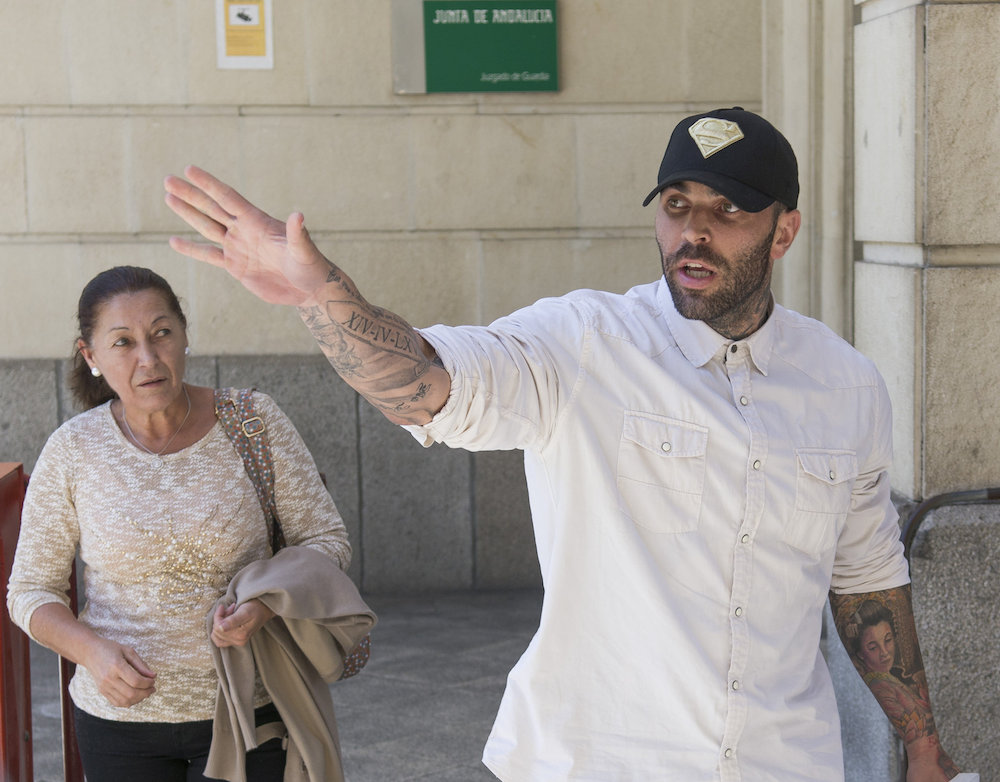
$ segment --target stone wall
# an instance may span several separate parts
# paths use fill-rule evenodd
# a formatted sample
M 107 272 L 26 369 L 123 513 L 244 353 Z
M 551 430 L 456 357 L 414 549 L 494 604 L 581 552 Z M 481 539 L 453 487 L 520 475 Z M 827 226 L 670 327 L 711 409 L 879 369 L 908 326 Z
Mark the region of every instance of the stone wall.
M 991 398 L 1000 370 L 989 358 L 1000 292 L 1000 102 L 1000 2 L 893 0 L 642 0 L 560 3 L 560 93 L 553 94 L 398 96 L 391 89 L 391 0 L 276 1 L 275 69 L 258 72 L 216 70 L 213 2 L 168 0 L 155 6 L 117 0 L 5 3 L 0 45 L 0 158 L 7 176 L 0 197 L 0 455 L 32 466 L 46 435 L 71 413 L 60 375 L 74 335 L 72 315 L 79 289 L 96 271 L 121 262 L 151 266 L 176 286 L 191 320 L 192 382 L 259 386 L 274 396 L 301 430 L 347 519 L 356 550 L 352 576 L 370 593 L 536 585 L 538 577 L 518 452 L 468 454 L 436 446 L 427 453 L 336 381 L 293 311 L 258 303 L 220 272 L 173 255 L 165 238 L 183 227 L 162 203 L 161 178 L 191 162 L 207 166 L 279 217 L 300 209 L 321 248 L 342 263 L 369 297 L 415 323 L 482 323 L 535 299 L 583 286 L 622 291 L 659 273 L 649 213 L 639 205 L 652 183 L 668 132 L 679 117 L 725 104 L 760 110 L 783 128 L 800 154 L 805 225 L 774 281 L 781 302 L 825 321 L 877 361 L 893 397 L 896 457 L 891 480 L 904 499 L 1000 484 L 1000 422 Z M 986 505 L 974 511 L 940 511 L 914 552 L 914 590 L 928 670 L 946 744 L 959 762 L 984 772 L 999 765 L 981 736 L 996 715 L 974 698 L 993 691 L 992 557 L 986 558 L 1000 513 Z M 849 782 L 895 778 L 895 741 L 833 635 L 827 649 L 842 707 Z
M 166 245 L 167 235 L 187 228 L 163 203 L 162 178 L 192 162 L 211 170 L 280 218 L 301 209 L 313 238 L 352 275 L 368 297 L 420 326 L 436 323 L 481 323 L 545 296 L 584 286 L 622 291 L 659 274 L 650 211 L 640 203 L 653 184 L 669 132 L 680 117 L 726 104 L 761 109 L 762 9 L 759 0 L 629 0 L 628 4 L 565 2 L 559 6 L 560 90 L 556 93 L 400 95 L 392 90 L 392 0 L 275 1 L 274 70 L 238 71 L 216 69 L 215 3 L 204 0 L 166 0 L 150 10 L 127 0 L 43 0 L 4 4 L 0 47 L 0 153 L 6 184 L 0 196 L 0 291 L 18 291 L 0 307 L 0 358 L 63 358 L 73 336 L 72 313 L 80 287 L 99 270 L 122 262 L 150 266 L 170 280 L 188 308 L 194 347 L 203 355 L 305 354 L 316 350 L 293 311 L 261 304 L 221 272 L 176 256 Z
M 874 358 L 887 381 L 894 408 L 895 460 L 892 473 L 893 488 L 912 499 L 1000 486 L 1000 424 L 992 391 L 1000 378 L 988 350 L 1000 328 L 995 314 L 1000 300 L 1000 149 L 1000 49 L 994 44 L 1000 34 L 1000 2 L 856 1 L 854 22 L 854 340 L 859 349 Z M 989 734 L 996 721 L 996 639 L 997 539 L 1000 505 L 940 508 L 931 515 L 914 546 L 911 559 L 915 612 L 937 720 L 944 745 L 962 767 L 981 772 L 983 782 L 996 780 L 1000 759 Z M 858 693 L 850 711 L 854 736 L 860 726 L 880 760 L 894 756 L 895 742 L 879 725 L 872 700 Z M 844 675 L 837 693 L 847 698 L 854 687 Z M 859 768 L 849 780 L 875 779 Z
M 996 726 L 1000 723 L 1000 702 L 994 674 L 1000 669 L 1000 645 L 996 644 L 1000 617 L 996 597 L 1000 582 L 1000 505 L 943 506 L 926 517 L 913 543 L 911 561 L 915 614 L 936 717 L 943 744 L 958 762 L 981 772 L 981 782 L 1000 781 L 1000 748 L 995 739 Z
M 335 379 L 293 310 L 261 304 L 220 271 L 174 255 L 165 240 L 186 227 L 163 203 L 162 178 L 192 162 L 207 167 L 278 217 L 300 209 L 318 246 L 345 267 L 368 297 L 420 326 L 436 323 L 483 323 L 536 299 L 585 286 L 621 291 L 660 274 L 650 212 L 640 202 L 652 186 L 669 132 L 680 117 L 723 104 L 762 108 L 763 10 L 760 0 L 629 0 L 628 4 L 561 2 L 558 15 L 560 91 L 552 93 L 402 95 L 393 93 L 392 23 L 395 0 L 275 1 L 273 71 L 217 70 L 214 3 L 206 0 L 164 0 L 151 9 L 127 0 L 42 0 L 3 4 L 0 52 L 0 159 L 7 174 L 0 202 L 0 458 L 20 460 L 30 469 L 47 434 L 71 413 L 58 371 L 75 337 L 74 309 L 80 289 L 96 272 L 116 264 L 146 265 L 167 277 L 180 296 L 190 322 L 192 382 L 254 384 L 272 393 L 288 410 L 326 473 L 360 551 L 351 573 L 369 592 L 535 585 L 538 579 L 518 453 L 464 454 L 436 447 L 429 453 L 358 401 Z
M 982 488 L 1000 483 L 1000 423 L 990 391 L 1000 380 L 998 366 L 983 355 L 1000 327 L 995 316 L 1000 299 L 1000 162 L 997 144 L 1000 134 L 1000 49 L 993 44 L 1000 35 L 1000 2 L 859 2 L 855 35 L 854 232 L 857 249 L 855 269 L 855 344 L 875 359 L 886 378 L 893 402 L 896 458 L 892 478 L 895 489 L 912 497 L 927 497 L 943 492 Z

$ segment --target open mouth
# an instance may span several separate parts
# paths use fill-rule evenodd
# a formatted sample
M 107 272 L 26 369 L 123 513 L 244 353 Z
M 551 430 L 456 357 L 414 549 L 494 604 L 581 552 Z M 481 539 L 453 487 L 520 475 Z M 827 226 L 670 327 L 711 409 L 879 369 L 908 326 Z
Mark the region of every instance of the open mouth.
M 688 262 L 681 265 L 681 270 L 685 275 L 694 279 L 708 279 L 716 273 L 700 264 L 696 262 Z
M 689 260 L 682 260 L 676 267 L 676 278 L 683 287 L 690 290 L 700 290 L 710 287 L 718 273 L 715 269 L 708 267 L 697 261 Z

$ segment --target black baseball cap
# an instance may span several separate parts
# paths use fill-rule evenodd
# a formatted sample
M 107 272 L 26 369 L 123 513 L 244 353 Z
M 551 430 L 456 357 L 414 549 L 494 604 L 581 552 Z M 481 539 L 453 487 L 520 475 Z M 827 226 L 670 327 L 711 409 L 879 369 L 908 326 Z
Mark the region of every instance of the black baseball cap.
M 667 186 L 686 180 L 699 182 L 719 192 L 745 211 L 759 212 L 777 200 L 792 210 L 796 208 L 799 191 L 797 162 L 790 144 L 780 132 L 765 119 L 740 107 L 721 109 L 685 118 L 674 128 L 659 169 L 657 185 L 642 203 L 644 207 Z

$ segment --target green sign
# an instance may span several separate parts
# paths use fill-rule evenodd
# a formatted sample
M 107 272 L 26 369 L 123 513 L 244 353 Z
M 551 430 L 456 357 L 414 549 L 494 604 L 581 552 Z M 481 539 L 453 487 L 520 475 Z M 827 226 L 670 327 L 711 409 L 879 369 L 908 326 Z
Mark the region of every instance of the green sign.
M 423 0 L 423 21 L 426 73 L 426 92 L 514 92 L 558 90 L 556 0 L 498 2 L 457 0 Z

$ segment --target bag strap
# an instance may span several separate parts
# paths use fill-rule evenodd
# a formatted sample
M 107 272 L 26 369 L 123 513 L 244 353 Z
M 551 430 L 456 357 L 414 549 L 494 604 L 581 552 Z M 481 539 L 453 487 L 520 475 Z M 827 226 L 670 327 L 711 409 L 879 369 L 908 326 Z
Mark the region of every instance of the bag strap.
M 266 427 L 262 419 L 255 413 L 252 402 L 253 388 L 238 390 L 227 388 L 215 390 L 215 411 L 220 422 L 243 461 L 246 470 L 255 488 L 268 525 L 272 554 L 285 547 L 286 543 L 276 510 L 274 495 L 274 473 Z M 345 651 L 344 666 L 340 679 L 349 678 L 357 674 L 368 662 L 371 652 L 371 637 L 368 633 L 351 652 Z
M 286 543 L 277 514 L 274 493 L 274 472 L 266 426 L 261 417 L 255 413 L 252 400 L 254 388 L 240 389 L 215 389 L 215 413 L 244 464 L 247 474 L 254 486 L 267 523 L 272 554 L 285 547 Z

